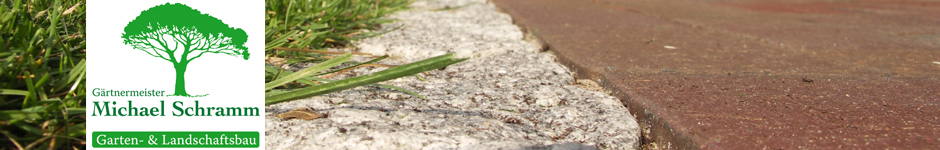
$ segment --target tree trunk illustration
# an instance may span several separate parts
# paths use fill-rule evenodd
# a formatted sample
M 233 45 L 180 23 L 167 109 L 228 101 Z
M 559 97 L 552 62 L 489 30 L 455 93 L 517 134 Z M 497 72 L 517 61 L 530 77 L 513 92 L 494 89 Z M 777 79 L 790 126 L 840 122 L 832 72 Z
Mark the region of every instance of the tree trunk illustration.
M 180 63 L 176 63 L 175 62 L 174 67 L 176 71 L 175 90 L 173 95 L 178 96 L 191 96 L 186 92 L 185 83 L 185 73 L 187 69 L 188 62 L 183 63 L 183 62 Z

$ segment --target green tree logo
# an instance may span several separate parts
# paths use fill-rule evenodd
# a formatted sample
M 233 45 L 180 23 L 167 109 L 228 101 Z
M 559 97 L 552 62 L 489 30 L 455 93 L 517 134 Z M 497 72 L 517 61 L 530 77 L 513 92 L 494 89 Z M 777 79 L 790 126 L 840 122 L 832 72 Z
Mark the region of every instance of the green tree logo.
M 175 92 L 170 96 L 177 96 L 196 97 L 205 95 L 194 96 L 187 93 L 185 85 L 185 74 L 188 65 L 195 59 L 207 53 L 224 54 L 241 58 L 248 60 L 249 54 L 244 44 L 247 40 L 247 34 L 243 29 L 231 27 L 215 17 L 203 13 L 183 4 L 177 3 L 173 4 L 168 3 L 156 6 L 144 11 L 126 26 L 122 35 L 125 44 L 131 46 L 135 49 L 143 51 L 152 56 L 171 62 L 175 70 Z

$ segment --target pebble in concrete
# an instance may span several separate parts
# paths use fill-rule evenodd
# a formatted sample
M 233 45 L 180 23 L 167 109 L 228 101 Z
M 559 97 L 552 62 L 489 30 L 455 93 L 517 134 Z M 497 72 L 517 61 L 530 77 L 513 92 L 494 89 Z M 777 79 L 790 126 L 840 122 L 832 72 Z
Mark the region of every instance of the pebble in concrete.
M 522 34 L 507 15 L 497 12 L 494 6 L 483 0 L 427 0 L 414 2 L 413 10 L 395 14 L 389 18 L 400 19 L 397 23 L 383 26 L 388 28 L 403 25 L 401 29 L 387 34 L 358 42 L 356 49 L 362 52 L 391 55 L 394 59 L 384 60 L 380 64 L 402 64 L 450 52 L 454 52 L 473 59 L 421 75 L 427 82 L 414 77 L 406 77 L 381 83 L 412 90 L 428 99 L 422 99 L 394 90 L 372 87 L 360 87 L 306 99 L 272 105 L 266 108 L 266 148 L 272 149 L 526 149 L 635 149 L 638 143 L 639 128 L 634 118 L 617 98 L 599 92 L 586 90 L 574 85 L 574 79 L 566 68 L 556 63 L 551 54 L 537 52 L 537 47 L 523 41 Z M 286 120 L 275 117 L 276 114 L 286 112 L 298 108 L 308 108 L 328 117 L 310 120 L 294 119 Z M 372 73 L 386 68 L 364 67 L 334 78 L 343 78 L 349 75 Z M 457 9 L 436 11 L 448 7 Z

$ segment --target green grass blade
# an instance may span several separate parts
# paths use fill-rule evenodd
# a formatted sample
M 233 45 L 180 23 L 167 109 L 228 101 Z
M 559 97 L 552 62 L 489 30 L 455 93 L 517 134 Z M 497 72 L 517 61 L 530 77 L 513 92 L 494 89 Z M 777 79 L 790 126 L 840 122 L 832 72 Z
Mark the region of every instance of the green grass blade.
M 443 67 L 466 60 L 454 58 L 454 53 L 450 53 L 444 55 L 404 65 L 388 69 L 372 74 L 350 78 L 334 82 L 308 87 L 293 91 L 277 94 L 270 94 L 266 93 L 265 102 L 266 105 L 274 104 L 311 96 L 319 95 L 335 91 L 344 90 L 350 88 L 379 82 L 397 78 Z
M 81 136 L 86 134 L 86 124 L 84 123 L 80 123 L 78 124 L 72 125 L 68 127 L 69 132 L 68 135 L 69 136 Z M 77 139 L 80 141 L 84 141 L 84 139 Z
M 23 74 L 25 74 L 24 77 L 27 84 L 27 88 L 28 94 L 27 92 L 26 99 L 25 97 L 22 106 L 22 108 L 26 108 L 29 106 L 27 105 L 31 100 L 35 100 L 35 97 L 36 89 L 34 86 L 32 78 L 31 79 L 32 73 L 31 75 L 28 71 Z
M 74 82 L 74 83 L 69 90 L 68 93 L 74 93 L 77 88 L 80 84 L 84 84 L 85 83 L 81 81 L 84 80 L 85 72 L 83 68 L 80 75 L 79 73 L 79 75 L 78 80 Z
M 66 109 L 67 115 L 71 115 L 84 114 L 86 113 L 86 109 L 84 108 L 68 108 Z
M 85 61 L 83 58 L 79 63 L 74 66 L 69 73 L 68 72 L 69 77 L 67 81 L 70 82 L 75 81 L 76 78 L 80 75 L 85 73 Z
M 404 92 L 410 95 L 417 97 L 421 99 L 426 99 L 426 98 L 416 93 L 409 90 L 394 86 L 381 84 L 373 84 L 371 85 L 376 86 L 386 88 L 394 89 L 399 91 Z
M 333 70 L 325 73 L 317 74 L 316 76 L 324 75 L 333 73 L 348 69 L 357 67 L 363 65 L 367 64 L 371 64 L 377 62 L 386 58 L 388 58 L 388 56 L 386 55 L 371 60 L 366 62 L 356 64 L 352 66 L 347 67 L 340 69 Z
M 29 93 L 28 91 L 12 89 L 0 89 L 0 95 L 16 95 L 25 96 Z
M 266 81 L 264 82 L 270 82 L 270 80 L 276 79 L 280 74 L 283 69 L 279 67 L 269 65 L 265 65 L 265 77 Z
M 276 47 L 280 47 L 288 42 L 288 39 L 300 32 L 300 31 L 295 30 L 282 35 L 278 38 L 266 43 L 265 46 L 265 51 L 266 51 L 270 50 Z
M 379 87 L 392 89 L 407 93 L 408 94 L 422 99 L 426 99 L 426 98 L 416 93 L 406 89 L 394 86 L 382 84 L 370 84 L 370 86 L 375 86 Z M 335 80 L 331 80 L 315 78 L 310 79 L 313 80 L 328 82 L 335 82 Z
M 298 72 L 287 75 L 274 80 L 265 84 L 265 91 L 272 89 L 278 86 L 284 85 L 284 84 L 292 82 L 307 76 L 313 75 L 317 72 L 342 64 L 344 62 L 349 61 L 352 57 L 352 53 L 346 53 L 348 54 L 341 55 L 327 61 L 318 64 L 312 67 L 307 68 Z
M 36 87 L 36 91 L 39 91 L 37 92 L 36 92 L 39 99 L 40 100 L 48 99 L 46 94 L 47 93 L 43 92 L 44 83 L 50 78 L 50 74 L 45 74 L 35 83 L 34 87 Z
M 43 117 L 37 113 L 23 112 L 25 111 L 17 110 L 4 110 L 0 111 L 0 120 L 34 120 L 43 119 Z
M 85 122 L 83 110 L 85 98 L 84 66 L 85 50 L 85 9 L 83 0 L 28 1 L 24 0 L 0 0 L 0 133 L 13 133 L 12 141 L 18 141 L 17 149 L 63 149 L 73 147 L 63 143 L 79 143 L 85 132 L 72 132 L 71 129 L 64 132 L 57 132 L 74 124 L 81 124 Z M 8 141 L 6 144 L 0 144 L 0 149 L 9 149 L 13 148 Z M 65 137 L 66 133 L 76 133 Z M 71 85 L 71 90 L 65 91 Z M 33 146 L 22 145 L 18 144 L 28 144 Z
M 34 135 L 41 135 L 43 134 L 42 130 L 37 127 L 38 126 L 34 126 L 27 124 L 19 123 L 15 123 L 14 126 L 19 128 L 22 130 Z M 29 117 L 34 117 L 33 115 L 39 116 L 37 115 L 39 114 L 31 113 L 26 113 L 26 116 Z M 36 119 L 34 118 L 28 118 L 25 120 Z M 40 119 L 44 119 L 42 118 L 37 118 Z

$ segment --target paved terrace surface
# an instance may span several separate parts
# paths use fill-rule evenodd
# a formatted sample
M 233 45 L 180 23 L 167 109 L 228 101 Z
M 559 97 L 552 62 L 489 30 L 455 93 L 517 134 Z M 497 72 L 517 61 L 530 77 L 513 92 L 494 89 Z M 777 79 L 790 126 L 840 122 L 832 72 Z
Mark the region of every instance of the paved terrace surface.
M 940 1 L 932 0 L 492 0 L 505 12 L 511 15 L 516 23 L 545 42 L 561 62 L 577 72 L 579 77 L 598 80 L 616 96 L 620 97 L 646 130 L 643 139 L 647 148 L 707 149 L 819 149 L 852 148 L 874 149 L 893 148 L 940 149 L 940 46 Z

